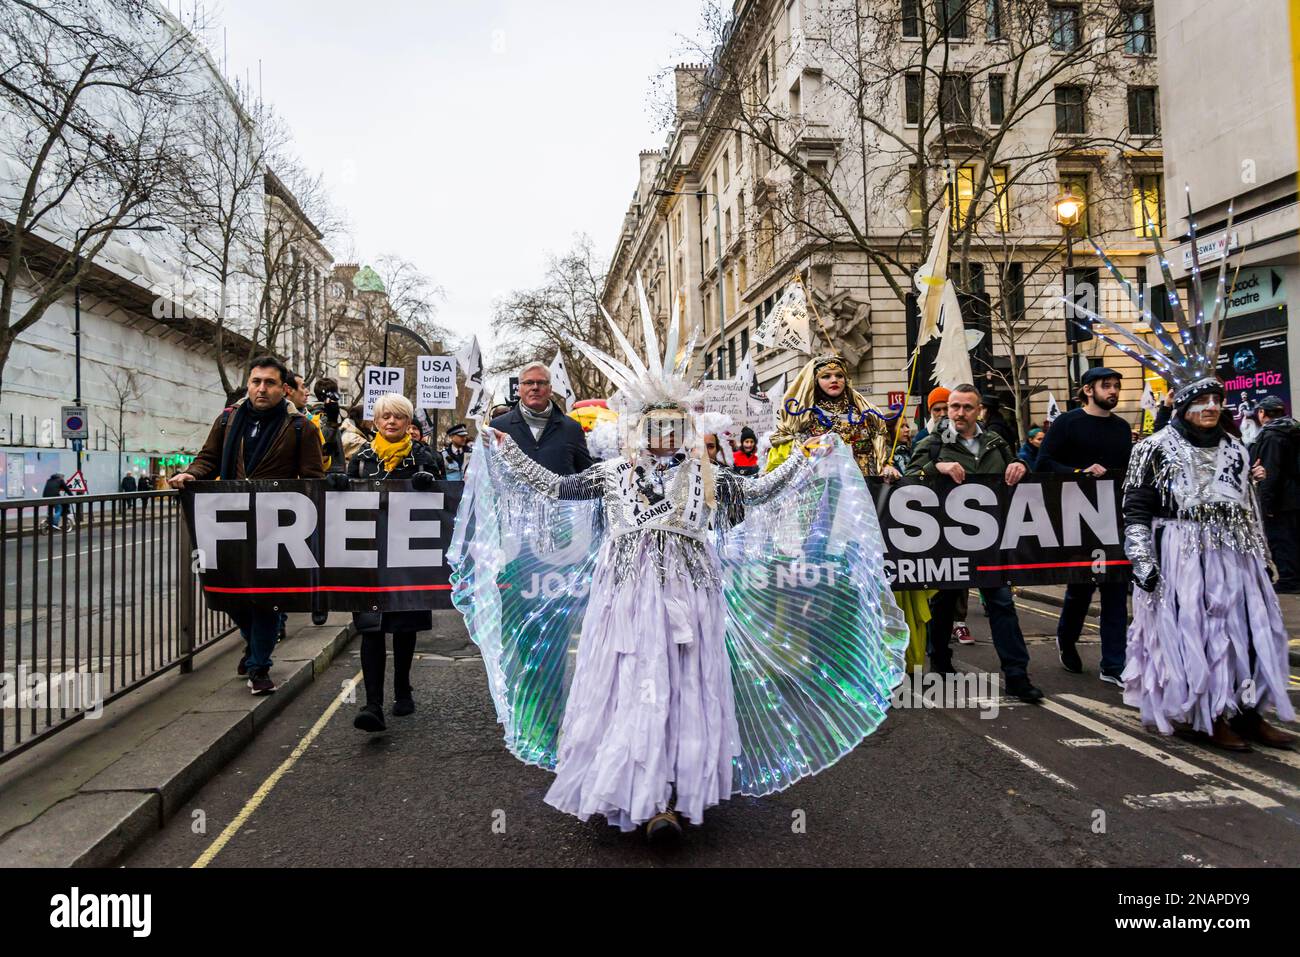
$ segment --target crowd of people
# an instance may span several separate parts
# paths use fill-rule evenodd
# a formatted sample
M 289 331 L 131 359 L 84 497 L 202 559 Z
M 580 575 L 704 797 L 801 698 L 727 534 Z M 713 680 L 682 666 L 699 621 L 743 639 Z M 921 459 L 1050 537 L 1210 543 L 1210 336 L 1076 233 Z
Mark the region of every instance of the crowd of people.
M 969 382 L 931 391 L 917 428 L 876 408 L 854 387 L 842 357 L 825 355 L 809 361 L 785 395 L 763 450 L 754 431 L 702 434 L 701 453 L 718 477 L 758 478 L 809 455 L 829 432 L 843 442 L 862 476 L 894 482 L 905 477 L 933 483 L 962 483 L 971 475 L 992 475 L 1013 487 L 1031 472 L 1119 480 L 1124 484 L 1123 519 L 1136 590 L 1130 624 L 1130 581 L 1112 578 L 1067 585 L 1056 633 L 1057 656 L 1066 673 L 1085 672 L 1077 643 L 1095 596 L 1100 601 L 1100 680 L 1121 688 L 1150 725 L 1164 731 L 1186 723 L 1222 747 L 1288 746 L 1291 739 L 1262 718 L 1265 703 L 1289 718 L 1289 702 L 1273 674 L 1253 701 L 1234 696 L 1235 679 L 1260 668 L 1277 670 L 1279 635 L 1285 663 L 1285 635 L 1275 603 L 1242 635 L 1231 627 L 1211 639 L 1190 632 L 1180 652 L 1201 669 L 1179 677 L 1180 700 L 1174 702 L 1168 663 L 1152 653 L 1154 631 L 1189 613 L 1166 595 L 1200 602 L 1213 588 L 1220 601 L 1227 580 L 1259 597 L 1265 589 L 1291 593 L 1300 587 L 1296 540 L 1300 503 L 1300 428 L 1280 400 L 1265 398 L 1257 407 L 1259 429 L 1241 471 L 1247 486 L 1228 500 L 1235 462 L 1221 459 L 1242 447 L 1223 408 L 1222 384 L 1160 408 L 1152 435 L 1144 438 L 1115 412 L 1123 384 L 1122 375 L 1104 366 L 1085 372 L 1075 408 L 1022 434 L 996 401 Z M 340 410 L 337 382 L 323 379 L 314 389 L 272 356 L 253 361 L 246 386 L 217 417 L 199 455 L 171 484 L 178 488 L 195 479 L 324 479 L 330 487 L 345 488 L 349 479 L 402 479 L 420 489 L 435 481 L 466 479 L 471 453 L 466 425 L 452 424 L 440 448 L 403 396 L 383 395 L 367 420 L 360 405 Z M 553 398 L 549 366 L 537 361 L 520 370 L 518 402 L 493 408 L 485 432 L 538 470 L 510 473 L 542 484 L 604 473 L 581 427 Z M 410 715 L 415 707 L 410 678 L 416 634 L 432 626 L 429 611 L 357 613 L 366 700 L 353 723 L 366 733 L 385 730 L 384 693 L 388 635 L 394 655 L 393 716 Z M 906 668 L 954 673 L 953 644 L 973 643 L 967 619 L 968 588 L 922 589 L 895 586 L 893 595 L 907 627 Z M 1213 583 L 1192 576 L 1184 559 L 1150 543 L 1185 536 L 1187 516 L 1225 516 L 1231 511 L 1234 540 L 1223 534 L 1205 545 L 1220 548 L 1266 538 L 1278 575 L 1273 583 L 1245 557 L 1226 563 Z M 1032 704 L 1045 696 L 1030 678 L 1030 659 L 1011 586 L 974 588 L 986 614 L 1008 694 Z M 239 667 L 254 695 L 276 690 L 269 670 L 284 616 L 252 606 L 234 616 L 247 645 Z M 744 498 L 738 494 L 718 503 L 717 518 L 729 527 L 744 518 Z M 571 776 L 559 804 L 579 814 L 586 801 Z M 1179 486 L 1171 469 L 1194 472 L 1203 465 L 1210 478 Z M 1221 460 L 1189 459 L 1187 449 L 1217 450 Z M 670 468 L 690 458 L 680 447 L 657 467 Z M 1241 525 L 1255 500 L 1264 524 Z M 710 784 L 708 800 L 692 798 L 700 809 L 718 796 Z M 1206 488 L 1217 467 L 1222 488 Z

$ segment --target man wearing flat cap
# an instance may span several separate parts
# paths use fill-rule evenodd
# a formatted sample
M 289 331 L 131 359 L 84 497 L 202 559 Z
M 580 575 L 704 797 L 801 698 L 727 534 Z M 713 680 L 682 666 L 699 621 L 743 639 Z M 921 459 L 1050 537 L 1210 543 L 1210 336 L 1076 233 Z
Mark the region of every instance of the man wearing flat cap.
M 1270 395 L 1262 399 L 1256 407 L 1262 426 L 1251 450 L 1251 460 L 1264 466 L 1265 478 L 1258 483 L 1257 490 L 1265 533 L 1278 575 L 1274 588 L 1279 593 L 1294 593 L 1300 590 L 1300 548 L 1296 542 L 1300 533 L 1300 424 L 1287 414 L 1285 402 L 1279 397 Z
M 1132 446 L 1131 426 L 1113 412 L 1119 401 L 1122 375 L 1112 369 L 1097 366 L 1084 372 L 1079 397 L 1081 405 L 1060 415 L 1049 428 L 1038 455 L 1036 471 L 1099 478 L 1109 478 L 1122 483 L 1127 473 Z M 1082 582 L 1068 585 L 1057 632 L 1057 645 L 1062 666 L 1071 673 L 1082 674 L 1083 666 L 1076 647 L 1095 590 L 1101 590 L 1101 680 L 1122 687 L 1120 677 L 1125 665 L 1128 584 L 1124 582 L 1100 583 Z

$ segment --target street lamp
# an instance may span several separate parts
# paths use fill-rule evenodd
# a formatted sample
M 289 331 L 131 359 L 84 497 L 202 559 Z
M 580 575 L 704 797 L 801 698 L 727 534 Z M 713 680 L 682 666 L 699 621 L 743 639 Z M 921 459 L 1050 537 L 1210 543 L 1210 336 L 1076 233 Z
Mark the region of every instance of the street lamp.
M 81 372 L 81 288 L 80 270 L 82 263 L 80 252 L 80 239 L 83 229 L 79 228 L 74 231 L 74 249 L 78 250 L 76 256 L 77 281 L 74 285 L 74 330 L 75 352 L 75 389 L 76 393 L 74 404 L 79 408 L 82 403 Z M 150 226 L 118 226 L 109 231 L 134 231 L 157 232 L 163 231 L 166 227 L 159 225 Z M 80 472 L 82 465 L 83 444 L 81 439 L 74 439 L 74 449 L 76 456 L 76 470 Z
M 715 233 L 719 335 L 719 355 L 725 355 L 724 348 L 726 339 L 725 324 L 725 310 L 724 279 L 722 269 L 722 257 L 723 259 L 720 207 L 720 201 L 718 195 L 707 191 L 681 192 L 656 188 L 652 193 L 657 196 L 693 196 L 702 200 L 705 196 L 712 197 L 715 223 Z M 726 364 L 724 360 L 723 365 L 725 375 Z M 731 372 L 735 372 L 734 367 Z
M 1066 333 L 1070 348 L 1068 363 L 1068 375 L 1070 383 L 1070 393 L 1072 397 L 1077 391 L 1077 383 L 1080 377 L 1078 370 L 1078 339 L 1075 326 L 1073 277 L 1074 264 L 1073 253 L 1073 228 L 1080 222 L 1085 206 L 1083 200 L 1073 195 L 1072 189 L 1067 187 L 1067 191 L 1056 200 L 1054 206 L 1056 219 L 1065 232 L 1066 250 L 1066 263 L 1063 287 L 1070 302 L 1067 306 L 1067 318 Z

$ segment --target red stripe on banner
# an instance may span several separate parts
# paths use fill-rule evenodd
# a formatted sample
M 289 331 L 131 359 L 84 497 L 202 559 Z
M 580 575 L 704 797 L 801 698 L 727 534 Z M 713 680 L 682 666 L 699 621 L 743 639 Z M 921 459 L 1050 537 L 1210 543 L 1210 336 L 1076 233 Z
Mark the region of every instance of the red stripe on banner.
M 404 585 L 371 587 L 365 586 L 331 586 L 278 588 L 266 587 L 236 587 L 204 586 L 204 590 L 208 592 L 235 594 L 265 594 L 270 593 L 279 594 L 325 592 L 371 593 L 384 592 L 443 590 L 451 590 L 451 584 L 434 584 L 432 585 Z
M 1050 569 L 1057 568 L 1090 567 L 1097 563 L 1091 561 L 1077 561 L 1077 562 L 1017 564 L 982 566 L 977 566 L 977 571 Z M 1130 565 L 1129 560 L 1110 560 L 1099 563 L 1104 566 Z

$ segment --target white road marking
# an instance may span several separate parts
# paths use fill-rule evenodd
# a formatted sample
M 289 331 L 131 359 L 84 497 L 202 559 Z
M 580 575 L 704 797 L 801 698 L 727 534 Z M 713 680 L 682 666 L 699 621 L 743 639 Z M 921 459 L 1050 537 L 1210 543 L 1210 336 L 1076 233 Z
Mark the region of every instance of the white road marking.
M 1145 795 L 1126 795 L 1122 802 L 1131 809 L 1202 809 L 1212 807 L 1240 806 L 1245 803 L 1241 798 L 1237 790 L 1214 787 L 1203 787 L 1188 791 L 1176 791 Z
M 1170 738 L 1163 742 L 1167 748 L 1191 755 L 1198 759 L 1235 774 L 1259 786 L 1293 800 L 1300 800 L 1300 788 L 1266 774 L 1209 748 L 1201 748 Z M 1061 695 L 1062 698 L 1079 707 L 1089 710 L 1148 734 L 1135 714 L 1120 708 L 1090 699 L 1069 695 Z M 1262 749 L 1253 753 L 1268 755 Z
M 1021 763 L 1055 783 L 1073 790 L 1077 790 L 1077 786 L 1066 780 L 1024 754 L 1001 741 L 985 734 L 985 739 L 992 745 L 1017 759 Z
M 1261 809 L 1268 809 L 1282 807 L 1281 803 L 1270 797 L 1237 785 L 1207 770 L 1159 749 L 1148 743 L 1061 704 L 1060 698 L 1077 705 L 1087 707 L 1100 703 L 1070 695 L 1062 695 L 1042 701 L 1039 706 L 1095 733 L 1101 735 L 1170 769 L 1197 780 L 1202 784 L 1218 786 L 1234 790 L 1243 801 Z M 1235 773 L 1241 773 L 1235 764 L 1232 769 Z M 1210 755 L 1197 755 L 1208 759 Z
M 1117 742 L 1103 738 L 1095 737 L 1084 737 L 1080 738 L 1065 738 L 1059 739 L 1059 743 L 1065 746 L 1074 748 L 1115 746 Z

